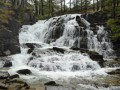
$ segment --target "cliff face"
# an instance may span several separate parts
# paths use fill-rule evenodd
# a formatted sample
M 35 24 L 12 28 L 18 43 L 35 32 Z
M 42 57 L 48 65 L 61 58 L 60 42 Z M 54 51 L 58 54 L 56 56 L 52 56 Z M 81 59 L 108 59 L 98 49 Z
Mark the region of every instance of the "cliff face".
M 32 17 L 34 17 L 30 15 L 30 13 L 23 11 L 18 8 L 17 9 L 12 7 L 11 6 L 9 2 L 7 3 L 3 3 L 1 0 L 0 2 L 0 6 L 1 4 L 0 9 L 0 56 L 6 56 L 14 54 L 20 53 L 19 37 L 18 39 L 19 35 L 19 29 L 20 29 L 22 25 L 29 24 L 31 24 L 33 22 L 32 19 L 33 21 Z
M 21 25 L 18 21 L 13 18 L 11 18 L 8 22 L 8 24 L 4 25 L 0 25 L 1 29 L 0 34 L 0 56 L 5 56 L 13 54 L 20 53 L 20 50 L 18 37 L 19 29 L 21 26 Z

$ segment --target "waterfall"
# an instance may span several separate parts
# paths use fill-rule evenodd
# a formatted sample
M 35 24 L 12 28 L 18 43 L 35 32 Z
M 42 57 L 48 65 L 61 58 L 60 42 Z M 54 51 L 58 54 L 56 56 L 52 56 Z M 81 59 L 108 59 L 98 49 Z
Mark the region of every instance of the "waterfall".
M 64 46 L 69 47 L 82 48 L 90 50 L 97 52 L 101 55 L 106 59 L 114 58 L 115 54 L 113 49 L 111 48 L 113 47 L 111 42 L 110 41 L 107 30 L 104 29 L 104 26 L 97 26 L 95 31 L 91 30 L 90 27 L 90 23 L 88 22 L 83 18 L 82 18 L 80 14 L 74 14 L 70 15 L 65 15 L 51 18 L 47 20 L 41 20 L 36 23 L 37 24 L 31 25 L 27 25 L 23 26 L 19 35 L 19 39 L 21 44 L 24 43 L 45 43 L 51 45 L 51 46 L 64 47 Z
M 67 14 L 69 15 L 64 15 L 51 18 L 47 20 L 41 20 L 37 22 L 33 25 L 24 25 L 21 29 L 19 35 L 19 40 L 21 48 L 21 54 L 12 56 L 14 60 L 13 62 L 13 66 L 10 71 L 11 73 L 15 73 L 17 70 L 25 68 L 31 69 L 30 70 L 34 73 L 32 74 L 38 78 L 45 76 L 52 78 L 52 79 L 65 78 L 68 76 L 92 76 L 97 74 L 98 75 L 105 75 L 104 69 L 102 69 L 98 63 L 98 62 L 91 60 L 88 54 L 77 51 L 72 50 L 69 48 L 78 48 L 86 50 L 94 51 L 100 54 L 101 55 L 103 55 L 104 59 L 111 59 L 115 57 L 115 54 L 113 49 L 112 48 L 112 44 L 110 41 L 107 30 L 105 30 L 104 26 L 96 26 L 96 30 L 94 32 L 91 28 L 90 23 L 83 18 L 82 19 L 81 14 Z M 34 45 L 34 49 L 32 49 L 31 48 L 32 52 L 28 53 L 29 47 L 26 46 L 27 43 Z M 53 50 L 53 46 L 61 49 L 62 51 L 61 52 Z

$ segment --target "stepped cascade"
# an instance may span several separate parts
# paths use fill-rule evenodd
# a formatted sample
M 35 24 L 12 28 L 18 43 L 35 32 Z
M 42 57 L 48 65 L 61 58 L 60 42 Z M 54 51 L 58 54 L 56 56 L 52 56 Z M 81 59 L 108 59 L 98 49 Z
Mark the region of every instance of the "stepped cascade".
M 95 60 L 93 61 L 87 53 L 83 53 L 80 51 L 84 50 L 93 51 L 98 53 L 104 57 L 104 59 L 111 59 L 115 57 L 115 54 L 113 49 L 112 48 L 112 44 L 108 35 L 109 34 L 107 30 L 106 30 L 104 26 L 99 26 L 99 25 L 95 27 L 95 30 L 91 29 L 91 25 L 88 21 L 83 18 L 81 14 L 67 14 L 69 15 L 64 15 L 51 18 L 47 20 L 41 20 L 39 21 L 33 25 L 24 25 L 20 30 L 19 36 L 19 40 L 21 48 L 21 54 L 11 56 L 14 60 L 13 61 L 13 68 L 9 71 L 14 74 L 17 70 L 26 68 L 30 69 L 35 75 L 45 75 L 54 79 L 57 78 L 57 75 L 63 77 L 62 74 L 66 76 L 66 75 L 71 76 L 73 75 L 88 76 L 96 74 L 106 74 L 99 63 Z M 79 50 L 72 50 L 74 49 L 81 49 Z
M 107 30 L 105 30 L 104 26 L 96 26 L 96 30 L 91 30 L 90 23 L 85 20 L 80 14 L 72 14 L 68 15 L 65 15 L 51 18 L 47 20 L 41 20 L 36 23 L 37 24 L 31 25 L 24 25 L 21 30 L 19 35 L 19 39 L 21 44 L 24 43 L 34 43 L 49 44 L 49 46 L 65 47 L 69 47 L 80 48 L 91 50 L 97 52 L 101 55 L 102 55 L 107 59 L 112 58 L 116 55 L 115 54 L 112 48 L 112 45 L 109 38 Z M 45 46 L 44 44 L 43 46 Z

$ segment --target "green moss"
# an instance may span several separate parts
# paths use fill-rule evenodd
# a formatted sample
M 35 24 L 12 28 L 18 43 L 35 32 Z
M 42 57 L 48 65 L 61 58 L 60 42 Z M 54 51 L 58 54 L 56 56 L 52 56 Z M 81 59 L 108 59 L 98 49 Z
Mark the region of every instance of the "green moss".
M 0 7 L 1 5 L 0 12 L 0 24 L 4 24 L 8 23 L 8 21 L 12 14 L 14 14 L 14 12 L 12 10 L 8 9 L 10 7 L 10 3 L 7 3 L 0 1 Z
M 107 21 L 107 25 L 111 28 L 112 32 L 112 39 L 115 40 L 119 38 L 120 38 L 120 20 L 118 19 L 110 19 Z

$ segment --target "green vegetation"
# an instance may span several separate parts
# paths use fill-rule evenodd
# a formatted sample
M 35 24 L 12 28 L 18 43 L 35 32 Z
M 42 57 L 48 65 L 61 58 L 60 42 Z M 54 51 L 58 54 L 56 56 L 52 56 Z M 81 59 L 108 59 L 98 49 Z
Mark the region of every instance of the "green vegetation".
M 0 24 L 4 24 L 8 23 L 8 21 L 11 15 L 15 13 L 13 11 L 9 9 L 11 5 L 10 3 L 5 3 L 1 1 L 0 2 L 0 8 L 1 6 L 0 11 Z
M 110 27 L 112 31 L 112 39 L 115 40 L 119 39 L 120 37 L 120 20 L 118 19 L 110 19 L 107 21 L 107 25 L 110 26 Z

